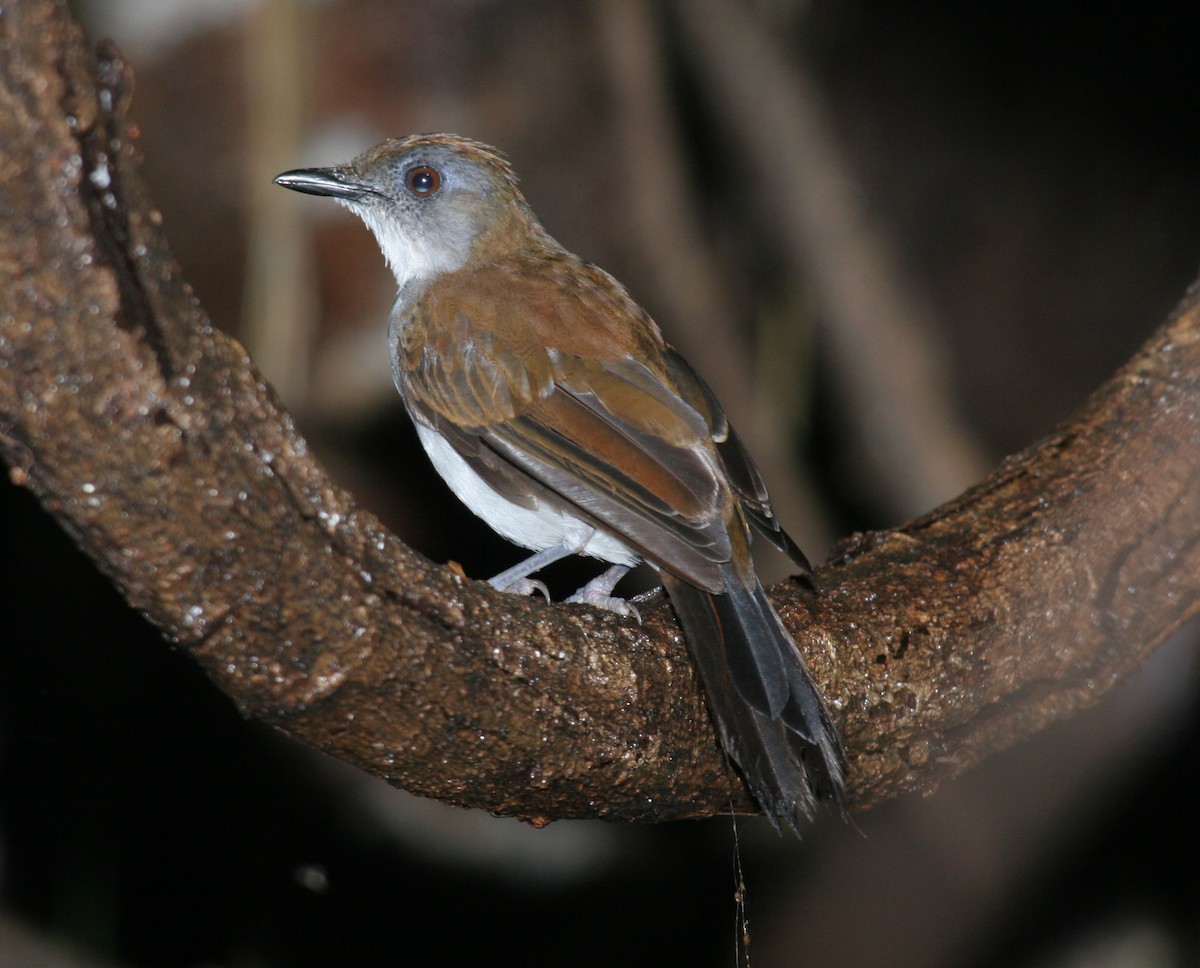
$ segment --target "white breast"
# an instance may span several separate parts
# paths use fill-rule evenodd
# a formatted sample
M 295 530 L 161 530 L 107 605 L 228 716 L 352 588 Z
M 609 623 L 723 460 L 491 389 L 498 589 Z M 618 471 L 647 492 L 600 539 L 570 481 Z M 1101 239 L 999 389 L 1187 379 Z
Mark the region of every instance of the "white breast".
M 473 512 L 505 539 L 531 550 L 540 551 L 564 542 L 570 546 L 587 540 L 580 553 L 616 564 L 634 565 L 640 561 L 640 556 L 614 536 L 594 529 L 592 525 L 559 510 L 542 506 L 531 509 L 512 503 L 492 489 L 436 431 L 415 421 L 419 437 L 433 465 L 456 496 Z

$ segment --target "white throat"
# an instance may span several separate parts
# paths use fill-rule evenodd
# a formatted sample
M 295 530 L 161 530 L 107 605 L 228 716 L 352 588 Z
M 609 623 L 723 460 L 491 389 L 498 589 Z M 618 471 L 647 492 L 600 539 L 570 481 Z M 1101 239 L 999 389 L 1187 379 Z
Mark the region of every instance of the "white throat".
M 358 215 L 374 235 L 388 265 L 395 277 L 399 288 L 403 289 L 412 282 L 430 278 L 460 268 L 468 259 L 474 234 L 470 226 L 462 223 L 442 227 L 442 231 L 426 233 L 416 232 L 404 225 L 401 219 L 370 206 L 346 202 L 346 206 Z

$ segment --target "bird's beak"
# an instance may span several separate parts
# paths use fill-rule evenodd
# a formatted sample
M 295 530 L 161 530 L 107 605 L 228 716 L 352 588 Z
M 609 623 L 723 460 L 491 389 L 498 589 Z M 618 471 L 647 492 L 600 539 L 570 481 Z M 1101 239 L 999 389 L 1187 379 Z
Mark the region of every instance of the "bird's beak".
M 295 191 L 350 201 L 359 201 L 367 196 L 376 193 L 369 186 L 353 178 L 343 170 L 338 168 L 316 168 L 312 169 L 298 169 L 285 172 L 275 177 L 274 183 Z

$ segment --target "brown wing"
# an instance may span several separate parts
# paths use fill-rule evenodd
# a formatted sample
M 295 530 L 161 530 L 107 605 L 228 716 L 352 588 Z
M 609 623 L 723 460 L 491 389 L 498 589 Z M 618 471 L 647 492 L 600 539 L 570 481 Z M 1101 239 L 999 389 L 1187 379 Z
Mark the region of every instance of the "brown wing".
M 415 418 L 441 431 L 476 471 L 508 498 L 520 500 L 532 487 L 541 496 L 548 493 L 621 538 L 663 568 L 713 592 L 722 589 L 721 565 L 733 556 L 728 530 L 733 501 L 713 438 L 712 414 L 696 407 L 697 392 L 690 384 L 681 389 L 664 354 L 669 352 L 657 330 L 617 284 L 597 270 L 555 286 L 529 283 L 532 274 L 496 268 L 473 272 L 468 286 L 456 279 L 452 292 L 434 287 L 410 313 L 402 346 L 406 401 Z M 638 361 L 624 350 L 633 345 Z
M 765 484 L 749 453 L 728 421 L 718 401 L 707 384 L 678 353 L 668 347 L 664 357 L 677 385 L 691 404 L 706 414 L 713 429 L 713 436 L 731 488 L 748 521 L 779 550 L 786 554 L 808 575 L 813 575 L 812 566 L 800 548 L 783 529 L 774 513 Z

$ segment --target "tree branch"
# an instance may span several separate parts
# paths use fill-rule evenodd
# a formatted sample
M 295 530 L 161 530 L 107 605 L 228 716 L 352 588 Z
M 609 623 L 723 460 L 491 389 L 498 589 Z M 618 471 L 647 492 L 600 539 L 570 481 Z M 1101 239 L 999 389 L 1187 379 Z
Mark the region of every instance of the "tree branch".
M 416 793 L 538 820 L 574 816 L 656 820 L 751 807 L 744 789 L 719 752 L 678 628 L 661 597 L 645 607 L 643 626 L 585 608 L 543 605 L 498 594 L 406 549 L 327 477 L 237 342 L 214 330 L 181 278 L 139 175 L 136 129 L 128 122 L 129 73 L 111 45 L 92 57 L 61 2 L 28 0 L 0 12 L 0 447 L 15 482 L 30 487 L 138 609 L 196 657 L 241 708 L 301 740 Z M 1200 296 L 1194 288 L 1179 311 L 1128 365 L 1056 434 L 1013 458 L 963 497 L 900 529 L 853 539 L 821 573 L 819 596 L 789 583 L 774 588 L 775 599 L 842 720 L 851 757 L 850 796 L 860 807 L 940 781 L 1059 717 L 1094 701 L 1196 610 L 1200 580 L 1200 430 Z

